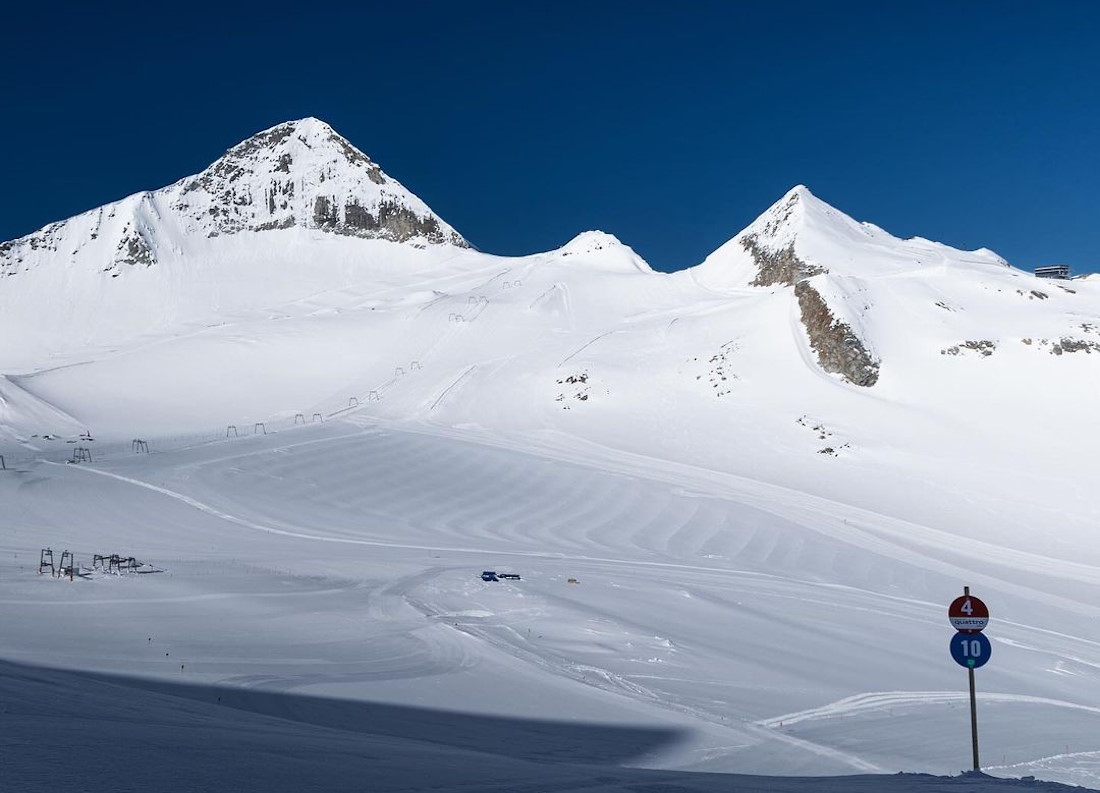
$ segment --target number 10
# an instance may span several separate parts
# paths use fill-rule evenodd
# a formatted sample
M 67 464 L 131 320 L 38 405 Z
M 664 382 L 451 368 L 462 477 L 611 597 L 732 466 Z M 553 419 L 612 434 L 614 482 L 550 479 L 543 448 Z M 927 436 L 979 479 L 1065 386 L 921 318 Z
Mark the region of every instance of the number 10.
M 976 639 L 967 639 L 965 638 L 960 640 L 962 647 L 962 654 L 964 658 L 968 657 L 977 658 L 981 656 L 981 643 Z

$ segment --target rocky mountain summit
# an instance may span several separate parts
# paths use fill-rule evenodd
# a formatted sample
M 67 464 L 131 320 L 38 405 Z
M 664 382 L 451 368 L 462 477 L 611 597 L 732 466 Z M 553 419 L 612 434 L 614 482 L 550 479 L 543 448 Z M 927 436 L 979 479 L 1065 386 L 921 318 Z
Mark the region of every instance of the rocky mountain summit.
M 379 238 L 399 242 L 414 240 L 438 244 L 445 243 L 466 247 L 467 243 L 420 200 L 324 122 L 313 118 L 279 124 L 238 144 L 200 174 L 169 187 L 171 207 L 191 222 L 190 230 L 213 235 L 301 226 L 349 236 Z
M 158 190 L 139 193 L 0 245 L 0 277 L 24 273 L 47 261 L 60 257 L 118 278 L 128 268 L 152 267 L 161 262 L 168 251 L 182 249 L 185 240 L 301 228 L 350 237 L 425 245 L 448 245 L 464 248 L 469 244 L 423 202 L 324 122 L 310 118 L 278 124 L 241 142 L 199 174 Z

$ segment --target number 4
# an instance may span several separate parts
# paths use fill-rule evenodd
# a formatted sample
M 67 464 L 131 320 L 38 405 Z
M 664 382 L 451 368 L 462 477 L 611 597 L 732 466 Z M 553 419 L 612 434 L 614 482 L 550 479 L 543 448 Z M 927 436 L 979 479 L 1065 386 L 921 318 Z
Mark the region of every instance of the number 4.
M 973 614 L 973 609 L 971 601 L 968 597 L 963 603 L 961 607 L 961 611 L 968 616 Z

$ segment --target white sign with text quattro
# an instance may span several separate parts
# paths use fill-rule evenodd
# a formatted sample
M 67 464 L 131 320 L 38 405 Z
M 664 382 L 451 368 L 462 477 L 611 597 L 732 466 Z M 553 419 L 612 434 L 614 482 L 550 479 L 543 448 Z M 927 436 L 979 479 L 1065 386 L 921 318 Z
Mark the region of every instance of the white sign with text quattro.
M 953 601 L 949 608 L 949 622 L 957 630 L 964 633 L 974 633 L 981 632 L 987 626 L 989 619 L 989 611 L 985 604 L 978 598 L 969 595 L 965 595 Z

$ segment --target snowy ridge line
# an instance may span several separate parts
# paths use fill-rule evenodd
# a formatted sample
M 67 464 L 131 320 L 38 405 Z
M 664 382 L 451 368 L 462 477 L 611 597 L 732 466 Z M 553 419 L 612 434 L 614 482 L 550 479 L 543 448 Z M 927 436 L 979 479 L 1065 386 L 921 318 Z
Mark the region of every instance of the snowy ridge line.
M 578 465 L 679 485 L 690 491 L 703 483 L 708 494 L 742 503 L 788 519 L 830 537 L 956 577 L 964 576 L 975 583 L 990 585 L 1074 611 L 1100 616 L 1100 609 L 1060 597 L 916 552 L 907 545 L 894 544 L 892 538 L 932 548 L 952 547 L 952 556 L 965 556 L 988 563 L 993 559 L 1004 566 L 1092 584 L 1100 574 L 1099 567 L 1002 547 L 778 485 L 742 476 L 614 449 L 577 436 L 562 436 L 562 442 L 552 442 L 553 434 L 528 435 L 520 441 L 486 431 L 459 430 L 427 421 L 396 421 L 374 418 L 371 423 L 394 430 L 446 437 L 486 446 L 507 449 Z M 862 515 L 859 526 L 849 521 L 847 515 Z
M 906 705 L 937 705 L 968 702 L 968 695 L 961 692 L 940 691 L 918 692 L 895 691 L 891 692 L 870 692 L 845 698 L 820 707 L 774 717 L 755 722 L 759 725 L 774 728 L 810 721 L 843 717 L 855 714 L 879 711 Z M 979 702 L 994 703 L 1039 704 L 1100 714 L 1100 708 L 1045 697 L 981 692 L 977 694 Z

